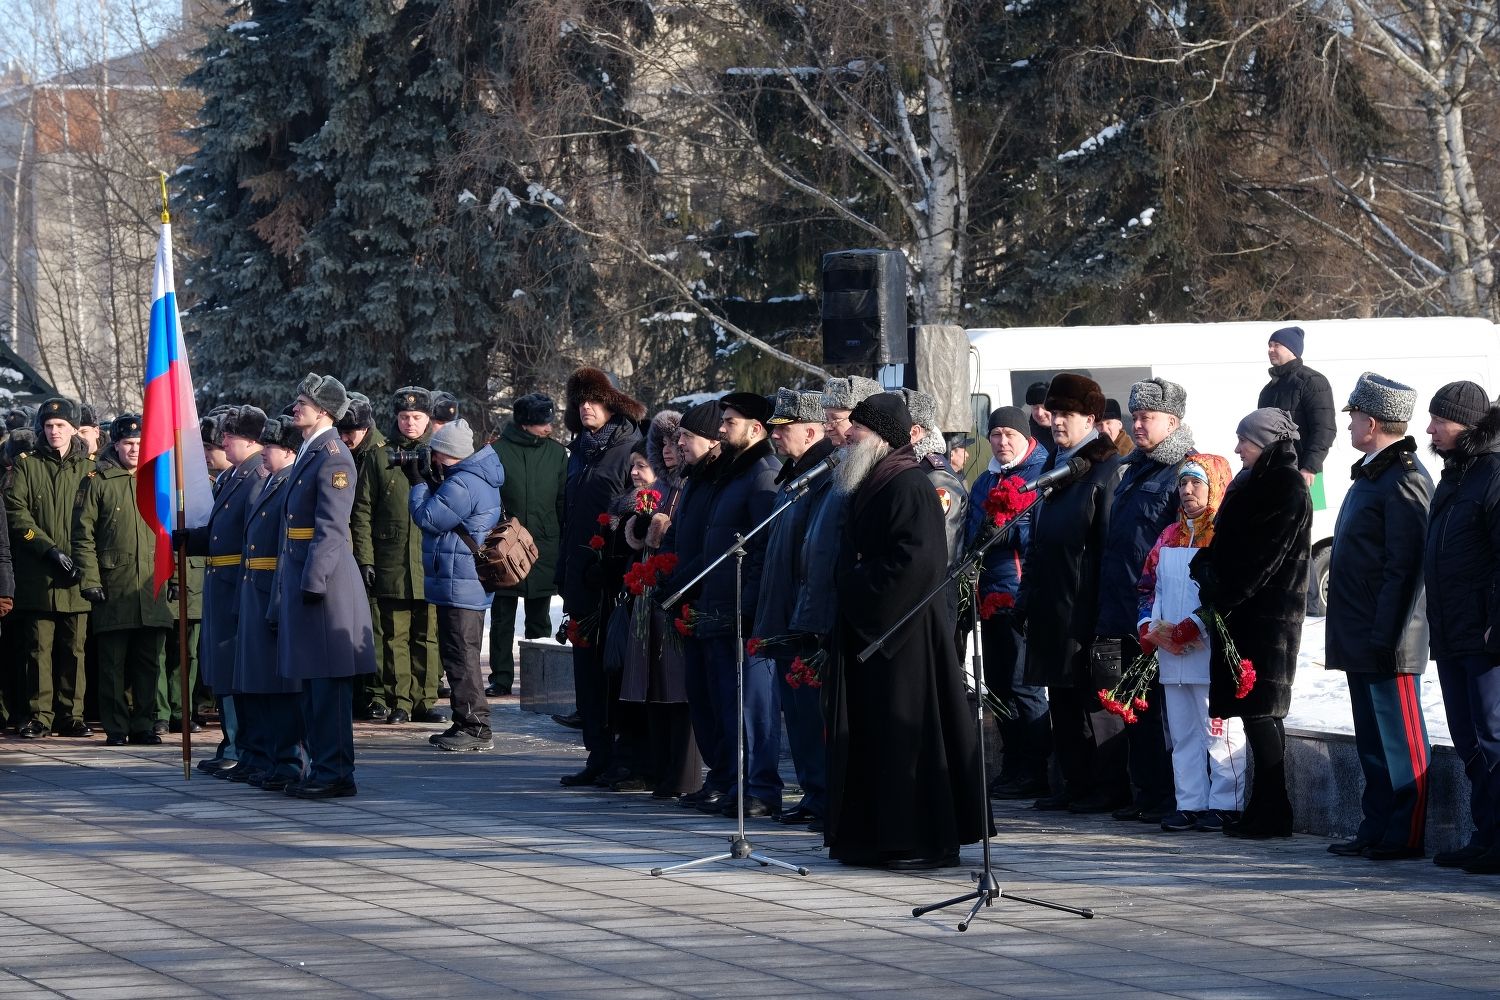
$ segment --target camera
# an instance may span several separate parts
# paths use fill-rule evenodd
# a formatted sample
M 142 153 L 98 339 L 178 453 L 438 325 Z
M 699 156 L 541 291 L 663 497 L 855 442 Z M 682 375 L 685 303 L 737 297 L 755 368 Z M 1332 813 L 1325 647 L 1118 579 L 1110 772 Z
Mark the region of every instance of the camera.
M 419 473 L 424 474 L 432 467 L 431 452 L 430 447 L 424 445 L 408 450 L 403 450 L 392 447 L 385 448 L 388 463 L 387 468 L 393 468 L 405 466 L 414 466 Z

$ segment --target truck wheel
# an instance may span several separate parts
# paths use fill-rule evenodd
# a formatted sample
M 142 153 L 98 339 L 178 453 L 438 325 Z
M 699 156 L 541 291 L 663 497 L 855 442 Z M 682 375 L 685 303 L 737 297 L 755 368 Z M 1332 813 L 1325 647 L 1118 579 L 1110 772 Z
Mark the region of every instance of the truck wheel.
M 1326 545 L 1314 550 L 1309 566 L 1309 577 L 1306 601 L 1306 614 L 1310 617 L 1326 617 L 1329 580 L 1329 569 L 1331 557 L 1331 546 Z

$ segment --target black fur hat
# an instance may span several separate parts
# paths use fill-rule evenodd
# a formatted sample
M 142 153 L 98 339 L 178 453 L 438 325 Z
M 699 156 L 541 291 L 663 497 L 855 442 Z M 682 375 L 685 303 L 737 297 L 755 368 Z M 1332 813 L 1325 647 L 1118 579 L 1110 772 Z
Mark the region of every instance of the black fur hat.
M 420 412 L 431 416 L 433 409 L 433 395 L 428 389 L 418 386 L 405 386 L 396 391 L 392 399 L 392 413 L 398 413 L 408 411 Z
M 96 410 L 92 405 L 85 402 L 79 404 L 79 416 L 78 427 L 101 427 Z
M 350 392 L 348 409 L 342 417 L 336 422 L 336 429 L 340 432 L 349 432 L 362 429 L 367 429 L 373 426 L 373 410 L 370 400 L 360 392 Z
M 53 396 L 43 401 L 39 408 L 37 418 L 38 426 L 52 419 L 63 419 L 76 428 L 80 425 L 81 416 L 79 404 L 68 398 L 59 396 Z
M 614 379 L 607 373 L 594 367 L 581 367 L 570 376 L 566 386 L 566 408 L 564 414 L 564 423 L 568 430 L 577 435 L 584 430 L 578 414 L 578 407 L 582 402 L 590 401 L 604 405 L 611 411 L 637 423 L 643 420 L 647 411 L 644 405 L 617 388 Z
M 266 414 L 259 408 L 252 405 L 243 405 L 224 415 L 220 429 L 220 438 L 231 434 L 258 442 L 267 420 Z
M 125 414 L 116 417 L 110 424 L 109 435 L 111 443 L 127 438 L 139 438 L 142 433 L 142 418 L 134 414 Z
M 437 391 L 432 398 L 432 419 L 445 423 L 455 421 L 459 415 L 458 399 L 453 395 L 445 391 Z
M 273 445 L 295 452 L 299 450 L 303 440 L 301 431 L 293 425 L 290 417 L 284 416 L 268 417 L 258 438 L 260 444 L 269 446 Z
M 555 418 L 555 403 L 550 397 L 542 393 L 531 393 L 518 398 L 513 402 L 513 414 L 515 423 L 521 427 L 551 424 Z
M 28 415 L 23 409 L 15 408 L 7 411 L 5 415 L 5 430 L 12 431 L 29 426 L 30 419 Z

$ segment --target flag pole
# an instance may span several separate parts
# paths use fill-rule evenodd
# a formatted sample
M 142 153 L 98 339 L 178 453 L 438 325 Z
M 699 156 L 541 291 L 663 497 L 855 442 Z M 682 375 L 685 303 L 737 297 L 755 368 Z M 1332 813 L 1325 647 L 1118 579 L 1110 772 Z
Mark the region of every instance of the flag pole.
M 190 625 L 188 615 L 188 558 L 185 546 L 179 546 L 176 551 L 178 588 L 178 657 L 181 716 L 180 723 L 182 760 L 184 780 L 190 782 L 192 773 L 192 747 L 191 732 L 194 709 L 189 680 L 189 641 Z M 176 528 L 186 528 L 185 497 L 181 420 L 173 420 L 176 425 L 173 453 L 176 486 L 177 518 Z M 161 202 L 161 223 L 165 226 L 170 224 L 170 216 L 168 208 L 167 175 L 163 171 L 159 175 Z

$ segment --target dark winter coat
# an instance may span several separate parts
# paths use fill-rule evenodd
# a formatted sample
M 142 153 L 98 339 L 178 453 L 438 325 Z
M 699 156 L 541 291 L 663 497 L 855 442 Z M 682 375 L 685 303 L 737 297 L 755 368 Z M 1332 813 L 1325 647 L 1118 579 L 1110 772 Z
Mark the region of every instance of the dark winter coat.
M 375 672 L 375 650 L 369 603 L 352 549 L 349 527 L 356 484 L 356 468 L 347 448 L 331 430 L 311 441 L 290 471 L 285 493 L 285 529 L 281 539 L 270 616 L 275 615 L 278 638 L 278 672 L 287 679 L 340 678 Z M 321 599 L 309 602 L 308 595 L 321 595 Z
M 507 424 L 492 447 L 504 468 L 504 482 L 501 493 L 504 514 L 518 519 L 533 536 L 539 555 L 529 574 L 517 587 L 496 591 L 498 595 L 530 599 L 550 596 L 556 593 L 556 569 L 567 479 L 568 452 L 562 445 L 550 438 L 534 435 L 512 422 Z
M 1122 459 L 1123 472 L 1112 501 L 1108 534 L 1101 562 L 1099 608 L 1097 635 L 1115 637 L 1134 634 L 1137 626 L 1137 584 L 1148 555 L 1162 531 L 1176 519 L 1180 503 L 1176 480 L 1176 467 L 1187 456 L 1196 453 L 1190 431 L 1181 426 L 1151 451 L 1137 450 Z
M 156 594 L 153 584 L 157 538 L 140 515 L 136 499 L 136 477 L 120 465 L 112 448 L 107 450 L 81 485 L 74 507 L 71 546 L 75 563 L 82 574 L 79 591 L 102 587 L 107 600 L 91 607 L 88 626 L 95 633 L 151 627 L 167 629 L 174 625 L 165 586 Z
M 277 557 L 269 554 L 278 552 L 285 519 L 286 484 L 292 469 L 288 467 L 263 479 L 258 477 L 251 484 L 252 496 L 246 512 L 245 548 L 246 556 L 242 564 L 232 690 L 238 693 L 259 694 L 295 693 L 301 690 L 302 681 L 282 676 L 278 668 L 278 640 L 268 621 L 274 591 Z
M 7 597 L 14 598 L 15 592 L 15 582 L 11 552 L 11 547 L 4 509 L 0 504 L 0 597 Z M 3 629 L 3 621 L 0 621 L 0 629 Z
M 1214 640 L 1210 676 L 1210 715 L 1214 717 L 1284 717 L 1289 707 L 1305 611 L 1312 511 L 1310 495 L 1301 477 L 1292 441 L 1280 441 L 1268 446 L 1249 473 L 1235 478 L 1218 512 L 1213 540 L 1190 563 L 1190 574 L 1198 583 L 1201 602 L 1225 616 L 1228 630 L 1243 658 L 1251 659 L 1258 678 L 1245 699 L 1236 699 L 1229 665 L 1221 644 Z
M 1477 426 L 1461 434 L 1452 453 L 1444 456 L 1445 464 L 1431 503 L 1424 563 L 1424 573 L 1432 659 L 1439 660 L 1468 655 L 1487 655 L 1491 662 L 1500 662 L 1500 558 L 1500 408 L 1492 408 Z
M 666 596 L 699 573 L 704 565 L 706 532 L 719 484 L 719 477 L 728 465 L 721 452 L 714 452 L 686 470 L 681 493 L 670 525 L 663 540 L 662 549 L 678 555 L 677 568 L 662 596 Z M 696 602 L 701 585 L 684 600 L 690 604 Z
M 231 692 L 234 674 L 242 558 L 244 553 L 246 512 L 259 479 L 263 458 L 257 453 L 233 468 L 220 473 L 209 522 L 205 526 L 190 529 L 187 547 L 189 554 L 206 557 L 203 593 L 203 616 L 200 634 L 200 668 L 206 684 L 221 696 Z M 269 552 L 250 552 L 255 557 L 275 555 L 275 548 Z
M 351 519 L 351 534 L 357 566 L 374 566 L 375 584 L 372 596 L 392 600 L 424 600 L 421 554 L 421 534 L 412 523 L 409 511 L 410 484 L 403 470 L 390 465 L 388 453 L 393 450 L 409 451 L 426 445 L 432 435 L 430 430 L 417 440 L 396 435 L 384 447 L 365 450 L 357 463 L 358 480 Z
M 791 632 L 791 618 L 800 593 L 806 584 L 806 567 L 802 558 L 805 552 L 804 541 L 812 515 L 831 482 L 831 476 L 825 473 L 810 486 L 807 493 L 780 515 L 770 528 L 756 605 L 756 618 L 750 634 L 759 637 L 783 636 Z M 788 488 L 796 479 L 825 459 L 835 448 L 825 437 L 813 445 L 798 461 L 786 463 L 777 478 L 778 489 L 771 508 L 778 508 L 789 499 Z
M 81 596 L 79 586 L 62 578 L 46 554 L 55 547 L 71 555 L 72 512 L 79 489 L 94 464 L 81 437 L 74 437 L 65 458 L 49 446 L 39 443 L 36 450 L 18 456 L 4 496 L 14 565 L 16 611 L 77 613 L 89 611 L 89 605 Z
M 770 514 L 777 489 L 776 481 L 780 468 L 768 440 L 763 440 L 743 451 L 725 457 L 728 463 L 722 471 L 709 515 L 703 541 L 703 557 L 710 561 L 734 545 L 736 533 L 746 533 Z M 734 634 L 735 586 L 735 560 L 730 559 L 721 564 L 703 580 L 695 610 L 706 616 L 694 633 L 705 638 Z M 766 531 L 746 542 L 741 585 L 744 629 L 753 626 L 761 583 L 767 541 Z
M 1057 487 L 1033 512 L 1033 522 L 1016 609 L 1025 624 L 1027 637 L 1024 678 L 1028 685 L 1088 687 L 1087 653 L 1094 637 L 1098 611 L 1101 563 L 1121 461 L 1111 441 L 1098 435 L 1077 452 L 1094 463 L 1083 477 Z
M 1352 469 L 1353 482 L 1342 503 L 1336 523 L 1330 561 L 1324 665 L 1354 673 L 1422 673 L 1428 661 L 1428 634 L 1422 567 L 1433 484 L 1427 471 L 1415 455 L 1417 444 L 1409 436 L 1383 450 L 1370 463 L 1357 462 Z
M 585 577 L 594 578 L 587 570 L 599 559 L 588 543 L 599 527 L 597 517 L 607 512 L 612 499 L 629 487 L 630 453 L 642 436 L 634 421 L 617 413 L 598 435 L 580 434 L 571 442 L 565 491 L 565 512 L 561 529 L 555 583 L 563 599 L 565 612 L 578 620 L 593 615 L 599 610 L 602 588 L 597 580 L 592 587 Z
M 482 448 L 449 469 L 436 491 L 425 481 L 412 486 L 409 499 L 412 520 L 422 534 L 425 600 L 439 606 L 483 610 L 489 608 L 493 600 L 479 582 L 474 553 L 458 530 L 462 526 L 475 544 L 481 544 L 500 519 L 500 490 L 506 477 L 499 456 L 491 448 Z
M 1003 593 L 1015 596 L 1019 590 L 1025 553 L 1031 539 L 1032 517 L 1030 510 L 1019 518 L 1007 539 L 996 543 L 986 552 L 979 582 L 979 594 Z M 1015 476 L 1029 482 L 1040 475 L 1049 453 L 1038 442 L 1034 442 L 1028 454 L 1013 467 L 1003 472 L 991 471 L 988 466 L 979 476 L 971 490 L 968 511 L 967 544 L 971 545 L 978 539 L 988 518 L 983 506 L 991 490 L 1004 479 Z
M 837 492 L 830 484 L 823 492 L 809 512 L 809 521 L 799 558 L 805 583 L 798 593 L 790 621 L 791 632 L 827 636 L 834 630 L 837 607 L 836 577 L 838 560 L 842 547 L 850 494 Z
M 930 603 L 903 627 L 886 648 L 860 664 L 855 655 L 909 610 L 913 596 L 927 592 L 941 580 L 947 566 L 942 511 L 929 480 L 906 448 L 886 458 L 853 495 L 837 574 L 838 650 L 829 679 L 829 808 L 826 836 L 831 858 L 868 864 L 892 857 L 939 857 L 984 835 L 988 817 L 980 796 L 978 741 L 950 623 L 941 607 Z M 892 476 L 882 474 L 888 462 L 901 469 Z
M 1260 391 L 1257 407 L 1277 407 L 1290 413 L 1299 430 L 1300 438 L 1295 444 L 1298 468 L 1315 473 L 1322 471 L 1324 461 L 1337 435 L 1336 410 L 1330 385 L 1322 374 L 1305 366 L 1299 357 L 1284 364 L 1270 368 L 1271 381 Z

